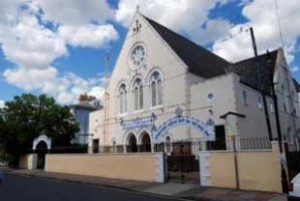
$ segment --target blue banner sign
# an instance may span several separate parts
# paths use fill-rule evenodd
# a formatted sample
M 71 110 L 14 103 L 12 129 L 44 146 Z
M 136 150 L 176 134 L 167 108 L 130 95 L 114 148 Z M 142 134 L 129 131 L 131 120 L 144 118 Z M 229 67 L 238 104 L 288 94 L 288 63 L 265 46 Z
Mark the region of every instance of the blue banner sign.
M 151 126 L 153 123 L 153 118 L 149 117 L 146 118 L 138 119 L 124 122 L 123 124 L 123 128 L 126 129 L 140 128 L 147 127 Z
M 164 133 L 173 128 L 177 126 L 183 125 L 187 125 L 192 127 L 198 130 L 199 132 L 204 134 L 204 139 L 207 141 L 215 141 L 214 122 L 210 119 L 205 123 L 204 123 L 199 120 L 195 118 L 185 117 L 174 117 L 163 123 L 158 129 L 154 131 L 154 135 L 156 140 Z

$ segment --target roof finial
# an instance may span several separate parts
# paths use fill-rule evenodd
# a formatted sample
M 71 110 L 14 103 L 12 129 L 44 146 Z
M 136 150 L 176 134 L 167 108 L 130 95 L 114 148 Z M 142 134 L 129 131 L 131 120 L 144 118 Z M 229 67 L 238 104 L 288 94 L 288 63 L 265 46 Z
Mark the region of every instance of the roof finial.
M 138 3 L 136 6 L 136 11 L 139 12 L 139 9 L 140 7 Z

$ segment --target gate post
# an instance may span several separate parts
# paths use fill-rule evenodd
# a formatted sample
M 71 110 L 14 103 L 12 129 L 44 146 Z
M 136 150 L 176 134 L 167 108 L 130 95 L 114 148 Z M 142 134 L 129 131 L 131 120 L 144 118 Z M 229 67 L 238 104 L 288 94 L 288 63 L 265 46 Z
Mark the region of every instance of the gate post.
M 183 151 L 184 145 L 182 141 L 181 140 L 180 149 L 180 163 L 181 169 L 180 167 L 181 175 L 181 182 L 183 185 L 184 181 L 184 177 L 183 166 L 184 168 L 183 159 Z

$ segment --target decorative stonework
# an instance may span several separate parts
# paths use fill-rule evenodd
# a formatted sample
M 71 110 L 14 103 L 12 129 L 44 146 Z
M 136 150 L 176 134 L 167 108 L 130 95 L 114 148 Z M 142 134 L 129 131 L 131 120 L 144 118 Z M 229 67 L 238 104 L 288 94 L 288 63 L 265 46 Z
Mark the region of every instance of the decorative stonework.
M 36 150 L 37 145 L 42 141 L 44 141 L 46 143 L 48 151 L 49 150 L 51 149 L 51 142 L 52 142 L 51 138 L 49 138 L 45 135 L 40 135 L 39 137 L 35 138 L 33 142 L 33 146 L 32 149 L 35 150 Z

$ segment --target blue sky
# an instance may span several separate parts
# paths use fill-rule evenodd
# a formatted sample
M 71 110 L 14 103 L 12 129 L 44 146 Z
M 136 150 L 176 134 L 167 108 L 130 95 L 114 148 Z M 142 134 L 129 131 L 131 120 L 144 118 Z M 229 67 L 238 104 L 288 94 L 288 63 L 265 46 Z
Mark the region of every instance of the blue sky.
M 85 93 L 101 98 L 103 91 L 104 59 L 107 51 L 110 55 L 109 69 L 112 71 L 127 31 L 128 25 L 138 5 L 141 13 L 153 19 L 199 44 L 228 60 L 234 62 L 253 56 L 249 32 L 244 31 L 250 27 L 254 27 L 258 48 L 260 53 L 277 48 L 281 45 L 275 6 L 276 0 L 183 0 L 84 0 L 0 0 L 0 108 L 4 101 L 10 101 L 14 96 L 29 92 L 36 94 L 45 93 L 56 98 L 59 103 L 68 104 L 76 102 L 79 95 Z M 300 36 L 300 6 L 298 0 L 277 0 L 279 17 L 282 29 L 284 50 L 293 76 L 300 82 L 300 56 L 299 52 Z

